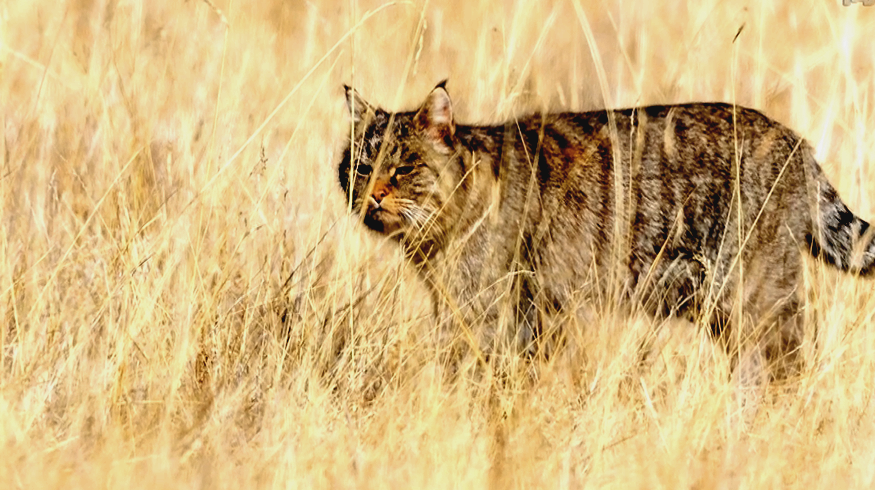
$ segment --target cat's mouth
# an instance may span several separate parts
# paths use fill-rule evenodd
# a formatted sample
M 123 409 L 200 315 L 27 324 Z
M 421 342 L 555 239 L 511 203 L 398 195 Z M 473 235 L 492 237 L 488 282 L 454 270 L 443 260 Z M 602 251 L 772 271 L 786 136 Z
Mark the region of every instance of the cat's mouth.
M 382 234 L 391 235 L 399 233 L 402 227 L 402 220 L 397 214 L 392 212 L 384 207 L 378 207 L 370 203 L 364 217 L 364 224 L 371 229 Z

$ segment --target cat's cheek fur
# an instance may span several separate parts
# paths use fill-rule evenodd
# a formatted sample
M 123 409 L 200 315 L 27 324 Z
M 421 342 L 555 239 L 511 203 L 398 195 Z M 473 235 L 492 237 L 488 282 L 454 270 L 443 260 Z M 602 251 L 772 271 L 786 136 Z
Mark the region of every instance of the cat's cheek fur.
M 434 192 L 445 200 L 450 198 L 456 191 L 460 183 L 460 173 L 459 164 L 456 160 L 449 158 L 434 158 L 429 165 L 430 168 L 435 169 L 434 184 Z

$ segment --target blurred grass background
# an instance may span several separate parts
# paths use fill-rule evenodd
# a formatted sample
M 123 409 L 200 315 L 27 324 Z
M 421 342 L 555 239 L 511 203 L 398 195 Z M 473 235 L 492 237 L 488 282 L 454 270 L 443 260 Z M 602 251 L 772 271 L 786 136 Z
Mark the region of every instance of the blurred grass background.
M 772 388 L 751 424 L 739 424 L 725 360 L 704 333 L 689 326 L 604 314 L 588 325 L 569 325 L 569 348 L 542 366 L 519 363 L 499 380 L 491 372 L 447 374 L 425 292 L 391 245 L 350 220 L 336 178 L 336 164 L 349 127 L 340 84 L 353 83 L 366 99 L 387 109 L 413 109 L 437 82 L 447 77 L 459 123 L 485 123 L 546 109 L 580 110 L 690 101 L 727 101 L 758 108 L 812 140 L 824 169 L 850 206 L 864 218 L 875 218 L 872 155 L 875 9 L 833 1 L 464 1 L 208 1 L 5 0 L 0 5 L 0 382 L 0 487 L 12 488 L 871 488 L 875 479 L 873 284 L 811 267 L 809 312 L 820 319 L 820 336 L 805 348 L 811 369 L 798 381 Z M 655 345 L 641 363 L 641 343 Z

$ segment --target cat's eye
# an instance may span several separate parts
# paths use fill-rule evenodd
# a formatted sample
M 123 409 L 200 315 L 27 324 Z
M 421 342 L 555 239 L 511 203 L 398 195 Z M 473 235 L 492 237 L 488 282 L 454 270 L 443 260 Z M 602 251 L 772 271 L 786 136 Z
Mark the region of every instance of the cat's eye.
M 395 170 L 395 175 L 406 175 L 410 173 L 414 170 L 415 167 L 411 166 L 400 166 L 402 167 L 397 167 Z
M 356 171 L 359 175 L 364 176 L 368 176 L 372 172 L 372 168 L 370 165 L 361 163 L 356 166 Z

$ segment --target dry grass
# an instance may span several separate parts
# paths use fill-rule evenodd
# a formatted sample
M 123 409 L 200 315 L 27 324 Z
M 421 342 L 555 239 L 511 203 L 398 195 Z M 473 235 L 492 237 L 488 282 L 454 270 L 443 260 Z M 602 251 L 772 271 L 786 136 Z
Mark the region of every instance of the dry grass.
M 664 325 L 606 312 L 587 325 L 568 325 L 570 347 L 543 366 L 508 360 L 500 375 L 486 369 L 448 375 L 423 291 L 394 248 L 349 220 L 336 180 L 337 153 L 348 129 L 340 84 L 354 82 L 366 97 L 388 108 L 410 108 L 445 76 L 462 122 L 495 121 L 525 111 L 723 99 L 757 107 L 812 139 L 828 174 L 850 205 L 864 217 L 875 217 L 872 153 L 875 107 L 874 9 L 834 1 L 750 2 L 669 0 L 664 2 L 404 1 L 382 7 L 371 1 L 146 2 L 9 0 L 0 4 L 0 206 L 0 486 L 14 488 L 485 488 L 687 488 L 871 488 L 875 479 L 875 341 L 873 284 L 812 267 L 810 314 L 821 320 L 819 341 L 808 345 L 809 372 L 793 383 L 773 387 L 750 425 L 739 424 L 725 359 L 703 333 L 683 324 Z M 640 364 L 642 341 L 656 346 Z

